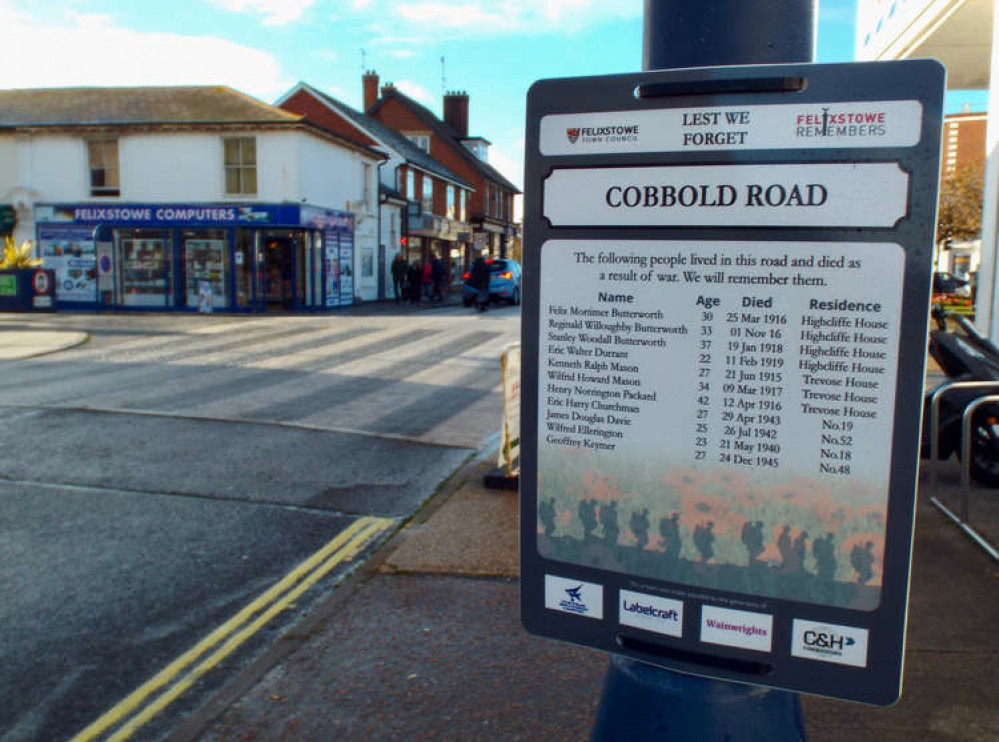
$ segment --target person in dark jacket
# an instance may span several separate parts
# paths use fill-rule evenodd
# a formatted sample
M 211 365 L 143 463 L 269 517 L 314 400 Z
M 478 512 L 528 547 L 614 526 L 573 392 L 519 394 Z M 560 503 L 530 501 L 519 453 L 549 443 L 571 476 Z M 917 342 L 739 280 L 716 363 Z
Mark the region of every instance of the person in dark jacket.
M 434 254 L 431 263 L 431 275 L 433 286 L 433 300 L 442 303 L 444 299 L 443 292 L 443 288 L 445 280 L 445 270 L 444 263 L 438 255 Z
M 469 277 L 469 285 L 477 291 L 475 303 L 476 307 L 479 311 L 486 311 L 489 303 L 489 291 L 490 273 L 489 266 L 486 260 L 485 251 L 475 259 Z
M 402 300 L 404 296 L 406 277 L 408 266 L 401 253 L 397 253 L 391 265 L 391 271 L 395 301 L 398 302 Z
M 415 260 L 409 267 L 407 273 L 407 285 L 410 302 L 414 304 L 419 304 L 422 285 L 422 278 L 423 272 L 419 260 Z

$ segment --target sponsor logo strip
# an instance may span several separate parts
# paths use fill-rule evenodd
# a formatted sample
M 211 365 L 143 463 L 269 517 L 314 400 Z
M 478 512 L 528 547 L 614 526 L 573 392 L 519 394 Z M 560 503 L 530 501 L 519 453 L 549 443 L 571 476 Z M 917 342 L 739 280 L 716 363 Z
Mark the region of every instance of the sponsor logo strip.
M 596 619 L 603 619 L 603 587 L 597 584 L 550 575 L 545 575 L 545 607 L 549 609 Z
M 676 600 L 624 590 L 619 592 L 619 623 L 625 625 L 673 637 L 681 637 L 683 624 L 683 602 Z
M 792 627 L 792 655 L 796 657 L 857 667 L 867 667 L 867 658 L 869 631 L 861 628 L 794 619 Z
M 763 652 L 770 652 L 772 648 L 773 622 L 773 615 L 727 609 L 711 606 L 702 606 L 701 634 L 700 641 L 708 643 L 734 647 Z

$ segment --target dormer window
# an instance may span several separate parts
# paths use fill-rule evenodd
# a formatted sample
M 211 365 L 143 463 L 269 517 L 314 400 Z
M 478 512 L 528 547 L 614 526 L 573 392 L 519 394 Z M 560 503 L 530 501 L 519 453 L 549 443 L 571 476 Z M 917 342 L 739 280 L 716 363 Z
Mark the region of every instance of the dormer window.
M 407 133 L 405 136 L 412 142 L 426 153 L 430 154 L 430 135 L 423 133 Z

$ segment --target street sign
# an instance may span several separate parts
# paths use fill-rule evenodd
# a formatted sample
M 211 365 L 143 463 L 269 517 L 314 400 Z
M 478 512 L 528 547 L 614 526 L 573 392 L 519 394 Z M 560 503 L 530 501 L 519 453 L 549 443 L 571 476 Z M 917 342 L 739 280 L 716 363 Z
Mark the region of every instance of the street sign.
M 888 63 L 715 68 L 540 81 L 528 93 L 525 205 L 521 510 L 522 614 L 527 630 L 692 674 L 879 704 L 892 704 L 900 694 L 915 499 L 945 71 L 932 60 Z

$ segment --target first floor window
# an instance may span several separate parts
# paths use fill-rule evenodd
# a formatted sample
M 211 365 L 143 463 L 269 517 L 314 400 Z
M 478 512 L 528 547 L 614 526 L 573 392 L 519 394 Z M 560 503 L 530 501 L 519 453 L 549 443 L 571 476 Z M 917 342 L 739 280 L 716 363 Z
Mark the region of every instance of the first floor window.
M 225 191 L 227 195 L 257 195 L 256 143 L 254 137 L 224 138 Z
M 120 196 L 118 142 L 117 138 L 105 138 L 88 141 L 90 192 L 92 196 Z

